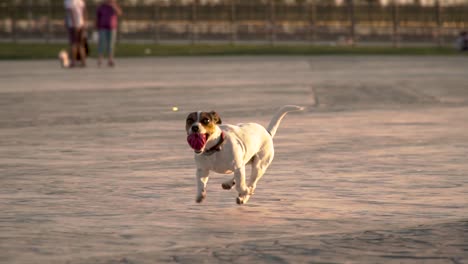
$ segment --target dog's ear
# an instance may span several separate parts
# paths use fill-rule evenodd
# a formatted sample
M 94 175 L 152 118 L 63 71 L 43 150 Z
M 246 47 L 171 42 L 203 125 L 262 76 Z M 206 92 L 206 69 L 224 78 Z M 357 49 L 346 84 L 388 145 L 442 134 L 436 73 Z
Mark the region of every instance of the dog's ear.
M 210 113 L 213 121 L 216 123 L 214 124 L 222 124 L 222 121 L 219 115 L 215 111 L 211 111 Z

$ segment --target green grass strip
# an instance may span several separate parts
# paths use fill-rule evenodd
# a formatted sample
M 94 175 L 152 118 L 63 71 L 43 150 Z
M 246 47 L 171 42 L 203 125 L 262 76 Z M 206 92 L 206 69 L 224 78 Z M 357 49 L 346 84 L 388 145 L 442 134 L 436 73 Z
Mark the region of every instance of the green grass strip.
M 461 53 L 450 47 L 404 47 L 398 48 L 378 46 L 358 46 L 354 47 L 344 46 L 327 46 L 305 45 L 286 45 L 280 44 L 272 46 L 263 44 L 254 45 L 236 44 L 238 45 L 220 44 L 197 44 L 193 45 L 187 44 L 160 45 L 154 44 L 132 44 L 125 43 L 116 45 L 116 57 L 139 57 L 162 56 L 213 56 L 248 55 L 456 55 Z M 55 43 L 51 44 L 41 43 L 0 43 L 0 60 L 31 59 L 56 59 L 59 51 L 68 47 L 65 43 L 59 44 Z M 96 57 L 96 49 L 95 45 L 91 45 L 91 57 Z

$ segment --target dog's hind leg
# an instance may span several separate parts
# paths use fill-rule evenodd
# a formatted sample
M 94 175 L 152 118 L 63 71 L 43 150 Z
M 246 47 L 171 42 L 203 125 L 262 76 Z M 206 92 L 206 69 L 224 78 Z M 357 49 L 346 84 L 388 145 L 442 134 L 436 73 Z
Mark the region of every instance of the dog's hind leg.
M 248 200 L 250 196 L 249 191 L 249 190 L 246 185 L 245 178 L 245 167 L 241 167 L 234 171 L 235 176 L 234 176 L 236 184 L 236 191 L 237 189 L 239 195 L 237 198 L 236 202 L 239 204 L 245 204 Z
M 256 188 L 257 183 L 264 174 L 266 171 L 267 167 L 259 166 L 252 165 L 252 175 L 251 175 L 248 187 L 250 192 L 250 195 L 253 195 Z
M 232 189 L 232 188 L 235 184 L 235 175 L 233 178 L 229 180 L 222 183 L 222 187 L 223 189 L 228 190 Z
M 251 195 L 253 195 L 257 184 L 260 179 L 264 174 L 271 163 L 273 159 L 273 151 L 269 151 L 269 152 L 262 153 L 257 155 L 253 160 L 252 158 L 252 172 L 250 177 L 248 186 L 250 194 Z
M 208 178 L 209 172 L 209 170 L 204 170 L 199 168 L 196 172 L 197 187 L 197 191 L 196 202 L 199 203 L 203 201 L 205 199 L 206 195 L 206 185 L 208 181 L 209 177 Z

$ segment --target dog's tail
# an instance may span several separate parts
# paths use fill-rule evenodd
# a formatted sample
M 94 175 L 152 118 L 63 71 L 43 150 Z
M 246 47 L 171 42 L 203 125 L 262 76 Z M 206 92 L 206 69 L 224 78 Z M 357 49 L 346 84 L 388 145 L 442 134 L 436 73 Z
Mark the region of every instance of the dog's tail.
M 285 115 L 289 112 L 297 111 L 301 111 L 305 109 L 302 107 L 291 105 L 286 105 L 282 107 L 275 113 L 275 114 L 269 124 L 267 130 L 271 136 L 273 138 L 276 133 L 277 130 L 281 121 Z

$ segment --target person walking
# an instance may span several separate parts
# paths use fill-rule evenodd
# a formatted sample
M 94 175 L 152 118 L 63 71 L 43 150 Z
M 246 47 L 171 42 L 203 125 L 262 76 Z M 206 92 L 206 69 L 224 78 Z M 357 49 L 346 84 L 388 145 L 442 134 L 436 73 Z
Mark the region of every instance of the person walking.
M 460 31 L 459 37 L 457 39 L 456 46 L 457 44 L 457 49 L 460 51 L 468 51 L 468 35 L 467 31 L 462 31 L 461 33 Z
M 112 67 L 115 65 L 114 58 L 114 52 L 116 36 L 117 32 L 118 20 L 118 16 L 122 16 L 122 9 L 115 0 L 104 0 L 97 9 L 96 14 L 96 27 L 98 31 L 98 66 L 101 66 L 104 54 L 106 54 L 108 58 L 108 66 Z
M 64 0 L 64 4 L 66 12 L 66 25 L 68 29 L 69 41 L 70 45 L 71 61 L 70 67 L 75 67 L 79 57 L 81 62 L 81 66 L 84 67 L 86 66 L 86 52 L 84 42 L 86 23 L 87 18 L 86 5 L 84 0 Z

